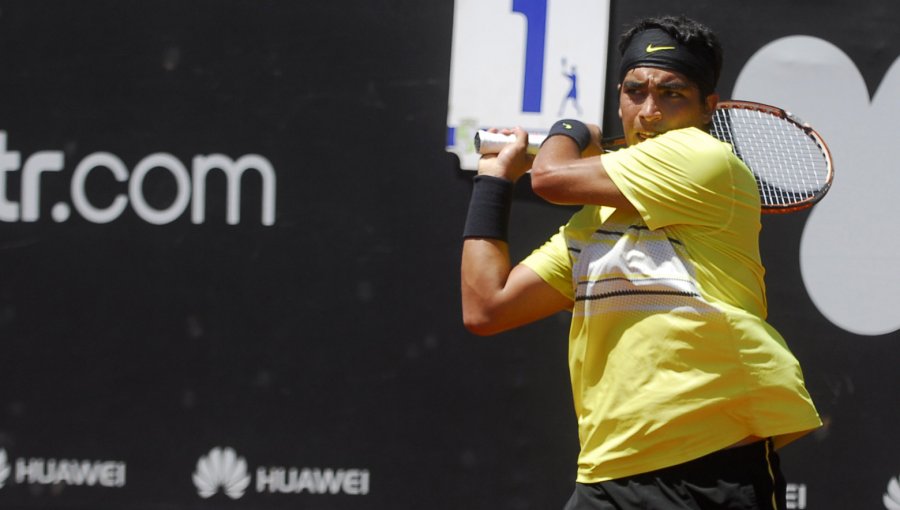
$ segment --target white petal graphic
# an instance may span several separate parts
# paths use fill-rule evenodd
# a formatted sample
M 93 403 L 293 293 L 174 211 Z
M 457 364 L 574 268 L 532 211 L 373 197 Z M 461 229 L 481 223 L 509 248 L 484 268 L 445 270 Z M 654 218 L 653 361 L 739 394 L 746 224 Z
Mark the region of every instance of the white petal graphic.
M 900 510 L 900 485 L 897 478 L 892 478 L 888 485 L 888 491 L 883 496 L 883 504 L 887 510 Z
M 243 495 L 250 482 L 250 477 L 246 472 L 246 463 L 242 460 L 239 464 L 239 469 L 233 472 L 231 476 L 225 485 L 225 494 L 232 499 L 238 499 Z
M 8 463 L 8 458 L 5 449 L 0 449 L 0 488 L 4 487 L 6 479 L 8 478 L 11 469 Z
M 887 510 L 900 510 L 900 503 L 893 502 L 893 501 L 889 499 L 887 495 L 883 495 L 883 501 L 884 505 Z
M 201 457 L 198 461 L 195 472 L 192 478 L 194 483 L 198 490 L 198 494 L 204 498 L 208 498 L 215 494 L 217 490 L 217 486 L 211 464 L 210 456 Z
M 199 495 L 204 498 L 208 498 L 216 493 L 217 487 L 207 479 L 195 473 L 192 477 L 194 483 L 198 490 Z
M 895 199 L 900 189 L 900 165 L 890 152 L 896 143 L 896 119 L 900 117 L 900 59 L 894 62 L 871 101 L 863 79 L 853 62 L 842 50 L 824 40 L 807 36 L 792 36 L 776 40 L 760 49 L 746 64 L 736 82 L 733 96 L 783 107 L 808 122 L 820 132 L 828 144 L 835 162 L 835 180 L 829 195 L 811 211 L 801 239 L 800 264 L 803 280 L 812 301 L 827 319 L 844 330 L 861 335 L 882 335 L 900 329 L 900 314 L 896 310 L 896 296 L 900 288 L 900 236 L 896 235 L 896 218 L 900 217 L 900 200 Z

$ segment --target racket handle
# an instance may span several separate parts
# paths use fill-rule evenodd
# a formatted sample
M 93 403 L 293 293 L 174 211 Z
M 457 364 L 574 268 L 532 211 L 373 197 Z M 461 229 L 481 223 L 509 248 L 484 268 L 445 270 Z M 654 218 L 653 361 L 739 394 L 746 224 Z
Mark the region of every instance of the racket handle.
M 497 154 L 507 145 L 515 142 L 515 135 L 505 135 L 482 130 L 476 132 L 474 143 L 477 153 L 482 154 Z M 541 145 L 546 138 L 546 135 L 536 134 L 529 134 L 527 152 L 533 155 L 537 153 Z M 602 144 L 604 150 L 616 150 L 625 146 L 625 141 L 622 137 L 603 139 Z
M 516 139 L 515 135 L 507 135 L 480 130 L 476 133 L 474 142 L 476 150 L 480 154 L 497 154 L 507 145 L 514 143 Z M 538 152 L 541 144 L 546 139 L 546 135 L 529 134 L 528 141 L 527 153 L 534 155 Z

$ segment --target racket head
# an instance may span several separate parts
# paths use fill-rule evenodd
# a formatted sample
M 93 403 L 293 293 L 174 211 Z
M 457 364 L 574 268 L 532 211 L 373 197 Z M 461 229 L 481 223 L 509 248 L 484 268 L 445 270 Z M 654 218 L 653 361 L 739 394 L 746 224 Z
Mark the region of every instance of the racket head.
M 802 210 L 810 207 L 822 199 L 831 187 L 834 171 L 833 161 L 827 145 L 821 135 L 811 127 L 783 109 L 756 102 L 731 100 L 720 102 L 715 110 L 710 127 L 710 134 L 722 141 L 731 144 L 735 153 L 749 168 L 756 179 L 760 195 L 762 213 L 786 213 Z

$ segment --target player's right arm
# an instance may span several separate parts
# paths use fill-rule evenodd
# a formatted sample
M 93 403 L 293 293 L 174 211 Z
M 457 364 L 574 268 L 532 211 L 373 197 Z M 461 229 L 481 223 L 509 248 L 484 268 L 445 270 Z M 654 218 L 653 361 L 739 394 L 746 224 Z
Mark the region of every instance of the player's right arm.
M 567 136 L 550 136 L 542 145 L 535 160 L 531 175 L 532 190 L 539 196 L 552 203 L 570 205 L 595 205 L 610 206 L 622 210 L 634 210 L 634 206 L 620 190 L 607 172 L 600 155 L 602 152 L 600 127 L 595 125 L 585 125 L 591 131 L 591 142 L 583 153 L 574 139 Z
M 533 270 L 522 264 L 512 267 L 510 260 L 508 245 L 505 240 L 482 237 L 468 237 L 464 242 L 461 267 L 461 285 L 463 321 L 468 330 L 479 335 L 491 335 L 529 323 L 570 307 L 571 301 L 537 275 Z M 503 149 L 498 156 L 484 156 L 479 163 L 479 174 L 515 182 L 531 167 L 532 158 L 526 153 L 527 133 L 516 129 L 517 142 Z

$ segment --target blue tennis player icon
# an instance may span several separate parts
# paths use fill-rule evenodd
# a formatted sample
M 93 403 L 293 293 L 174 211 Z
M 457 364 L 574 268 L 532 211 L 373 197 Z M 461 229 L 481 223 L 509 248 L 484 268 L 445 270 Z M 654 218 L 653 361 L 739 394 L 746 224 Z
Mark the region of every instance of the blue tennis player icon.
M 570 101 L 573 105 L 577 114 L 581 115 L 582 111 L 578 103 L 577 74 L 577 69 L 575 65 L 572 65 L 567 71 L 567 61 L 564 57 L 562 60 L 562 75 L 570 81 L 570 87 L 567 95 L 564 97 L 559 110 L 559 116 L 563 116 L 567 105 Z

